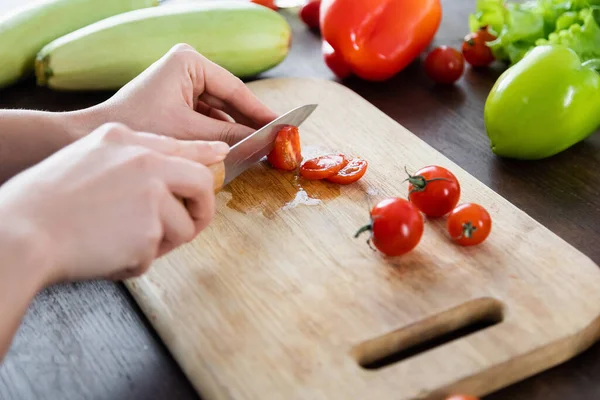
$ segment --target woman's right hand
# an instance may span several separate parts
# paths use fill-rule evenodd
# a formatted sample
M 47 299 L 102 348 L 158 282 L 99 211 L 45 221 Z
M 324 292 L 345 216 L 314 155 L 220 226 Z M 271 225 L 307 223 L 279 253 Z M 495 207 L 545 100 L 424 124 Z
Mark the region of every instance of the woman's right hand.
M 142 274 L 156 258 L 191 240 L 212 221 L 215 210 L 215 203 L 212 174 L 207 166 L 224 159 L 230 147 L 221 142 L 183 141 L 148 133 L 135 132 L 120 124 L 105 124 L 90 134 L 59 151 L 40 163 L 16 176 L 0 187 L 0 218 L 4 226 L 27 227 L 32 232 L 36 246 L 41 246 L 51 261 L 46 284 L 64 281 L 91 279 L 124 279 Z M 186 199 L 187 208 L 179 201 L 177 197 Z

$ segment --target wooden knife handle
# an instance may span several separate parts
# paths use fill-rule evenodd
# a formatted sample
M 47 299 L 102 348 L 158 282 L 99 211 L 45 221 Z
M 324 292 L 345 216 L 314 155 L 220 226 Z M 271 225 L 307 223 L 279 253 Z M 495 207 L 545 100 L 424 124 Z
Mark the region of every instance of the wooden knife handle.
M 225 166 L 223 161 L 215 164 L 212 164 L 209 168 L 213 175 L 214 181 L 214 186 L 213 186 L 215 193 L 219 192 L 222 188 L 225 180 Z

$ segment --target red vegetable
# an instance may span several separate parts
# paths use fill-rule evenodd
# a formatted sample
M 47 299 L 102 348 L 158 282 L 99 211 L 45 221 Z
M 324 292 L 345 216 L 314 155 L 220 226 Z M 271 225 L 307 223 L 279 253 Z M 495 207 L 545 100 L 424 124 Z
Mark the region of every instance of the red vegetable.
M 474 67 L 482 67 L 487 66 L 493 62 L 495 58 L 491 50 L 487 45 L 486 42 L 491 42 L 497 38 L 489 32 L 486 27 L 482 27 L 480 30 L 468 34 L 464 39 L 462 50 L 463 55 L 466 61 Z
M 408 197 L 410 201 L 426 215 L 433 218 L 441 217 L 452 211 L 459 201 L 461 190 L 460 185 L 455 175 L 443 167 L 437 166 L 428 166 L 418 170 L 412 177 L 409 173 Z
M 328 178 L 336 174 L 349 163 L 343 154 L 328 154 L 311 159 L 305 162 L 300 168 L 300 175 L 304 178 L 310 180 L 319 180 Z
M 277 11 L 278 9 L 277 5 L 275 4 L 275 0 L 250 0 L 250 2 L 264 6 Z
M 278 133 L 274 143 L 274 147 L 267 157 L 268 162 L 275 168 L 290 171 L 297 169 L 302 161 L 300 137 L 298 128 L 294 126 L 288 126 L 281 129 Z
M 457 206 L 448 217 L 447 224 L 447 229 L 452 239 L 462 246 L 473 246 L 484 242 L 491 232 L 492 222 L 491 217 L 485 208 L 477 204 L 468 203 Z
M 390 198 L 382 201 L 375 205 L 371 211 L 371 220 L 370 224 L 363 227 L 356 233 L 355 238 L 367 231 L 372 232 L 369 241 L 381 252 L 390 257 L 403 255 L 414 249 L 420 241 L 424 230 L 424 221 L 422 215 L 416 207 L 406 200 L 399 198 Z
M 320 28 L 322 36 L 349 66 L 350 70 L 360 78 L 372 81 L 383 81 L 395 75 L 407 66 L 426 49 L 438 30 L 442 15 L 441 0 L 322 0 L 320 22 Z
M 299 15 L 302 20 L 309 28 L 317 30 L 319 29 L 319 22 L 320 12 L 321 0 L 309 0 L 301 7 Z
M 322 45 L 322 53 L 326 64 L 335 75 L 341 79 L 344 79 L 348 77 L 352 74 L 350 67 L 341 57 L 338 52 L 337 54 L 329 43 L 323 40 Z
M 443 84 L 451 84 L 458 80 L 462 75 L 464 71 L 464 59 L 462 53 L 455 49 L 447 46 L 439 46 L 429 53 L 425 59 L 424 66 L 426 74 L 435 82 Z
M 344 167 L 336 174 L 325 179 L 331 182 L 345 185 L 353 183 L 359 180 L 363 177 L 366 172 L 368 165 L 367 161 L 359 158 L 355 158 L 350 160 L 346 166 Z

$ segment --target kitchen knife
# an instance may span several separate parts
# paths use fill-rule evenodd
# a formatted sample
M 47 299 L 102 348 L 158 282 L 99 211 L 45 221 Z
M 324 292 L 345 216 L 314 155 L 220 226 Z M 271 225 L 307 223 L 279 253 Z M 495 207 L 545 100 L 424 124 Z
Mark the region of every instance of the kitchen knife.
M 209 167 L 213 174 L 214 178 L 214 190 L 217 192 L 253 165 L 269 154 L 273 148 L 275 139 L 280 129 L 289 125 L 299 127 L 311 114 L 316 108 L 317 104 L 308 104 L 294 109 L 286 113 L 231 147 L 230 151 L 224 161 L 214 164 Z

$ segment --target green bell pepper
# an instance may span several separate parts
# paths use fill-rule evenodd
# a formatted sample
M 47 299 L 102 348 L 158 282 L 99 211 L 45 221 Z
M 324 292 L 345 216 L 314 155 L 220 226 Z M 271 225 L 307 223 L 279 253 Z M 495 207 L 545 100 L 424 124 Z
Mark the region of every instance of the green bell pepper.
M 592 59 L 582 63 L 580 58 L 574 50 L 563 44 L 545 44 L 533 48 L 517 63 L 505 71 L 495 83 L 485 103 L 484 116 L 485 126 L 494 154 L 505 157 L 528 160 L 535 160 L 552 156 L 583 140 L 595 132 L 600 126 L 600 75 L 596 70 L 600 68 L 600 59 Z

